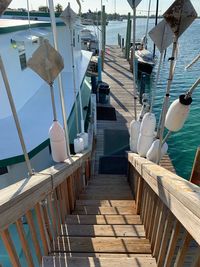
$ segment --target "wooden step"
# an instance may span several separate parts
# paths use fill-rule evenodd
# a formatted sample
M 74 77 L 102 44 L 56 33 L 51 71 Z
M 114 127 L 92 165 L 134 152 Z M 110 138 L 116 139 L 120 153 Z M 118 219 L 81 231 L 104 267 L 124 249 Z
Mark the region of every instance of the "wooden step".
M 67 215 L 66 220 L 66 224 L 90 224 L 88 225 L 95 224 L 101 224 L 99 225 L 108 224 L 119 224 L 141 224 L 141 220 L 139 215 Z
M 68 236 L 87 237 L 140 237 L 144 238 L 145 236 L 144 226 L 142 225 L 64 225 L 63 224 L 61 234 L 62 232 L 62 236 Z
M 131 192 L 127 192 L 123 193 L 124 192 L 119 193 L 107 192 L 102 192 L 98 193 L 83 193 L 79 195 L 79 199 L 88 199 L 95 200 L 93 199 L 100 200 L 105 200 L 103 199 L 112 200 L 132 200 L 133 198 L 133 196 Z
M 76 208 L 72 213 L 72 214 L 87 215 L 104 215 L 104 214 L 108 215 L 112 215 L 116 214 L 121 215 L 127 215 L 129 214 L 136 215 L 136 209 L 132 207 L 107 207 L 89 206 L 76 206 Z
M 55 241 L 54 239 L 53 245 L 51 251 L 54 252 L 91 252 L 114 253 L 137 253 L 146 254 L 151 253 L 151 247 L 148 239 L 143 238 L 129 237 L 124 238 L 106 237 L 67 237 L 63 236 L 65 237 L 58 237 Z
M 86 191 L 101 191 L 99 192 L 106 191 L 114 191 L 112 190 L 117 191 L 119 190 L 124 191 L 131 191 L 130 187 L 128 183 L 125 184 L 114 185 L 90 185 L 86 187 Z
M 58 256 L 55 257 L 51 256 L 44 256 L 43 259 L 42 266 L 45 267 L 75 267 L 137 267 L 135 266 L 140 267 L 138 266 L 145 267 L 152 267 L 157 266 L 154 258 L 148 258 L 140 256 L 129 258 L 124 257 L 119 259 L 112 258 L 112 260 L 108 258 L 92 258 L 88 257 L 82 258 L 74 258 Z
M 63 253 L 57 252 L 54 252 L 49 254 L 49 255 L 54 256 L 73 257 L 85 257 L 102 258 L 122 258 L 129 257 L 127 258 L 138 257 L 142 257 L 147 259 L 151 259 L 153 258 L 151 254 L 142 254 L 120 253 L 112 253 L 114 254 L 108 253 L 75 253 L 61 252 Z
M 103 179 L 94 179 L 89 181 L 88 185 L 100 186 L 107 185 L 113 186 L 114 185 L 127 185 L 127 180 L 123 179 L 110 179 L 112 180 L 105 179 L 101 178 Z
M 135 208 L 135 201 L 133 200 L 76 200 L 76 206 L 97 206 L 114 207 L 131 207 Z

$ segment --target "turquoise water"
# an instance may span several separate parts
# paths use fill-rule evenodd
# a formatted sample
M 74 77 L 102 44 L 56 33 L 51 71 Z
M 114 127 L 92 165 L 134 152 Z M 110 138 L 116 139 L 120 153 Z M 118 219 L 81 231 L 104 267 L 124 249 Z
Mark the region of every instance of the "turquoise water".
M 197 147 L 200 145 L 200 87 L 193 93 L 193 102 L 189 116 L 182 130 L 172 135 L 168 141 L 169 147 L 169 154 L 172 160 L 178 175 L 188 179 L 190 175 L 193 162 Z M 171 90 L 171 102 L 181 94 L 188 90 L 190 87 L 200 75 L 200 61 L 193 66 L 189 71 L 185 71 L 185 66 L 196 56 L 200 53 L 200 19 L 197 19 L 183 34 L 180 38 L 179 43 L 179 52 L 174 79 Z M 155 101 L 154 112 L 158 115 L 160 113 L 167 81 L 169 66 L 169 62 L 166 60 L 170 57 L 171 49 L 168 49 L 165 62 L 163 62 L 160 79 L 160 83 L 157 90 L 156 103 Z M 122 22 L 110 22 L 107 28 L 107 44 L 117 44 L 117 35 L 118 33 L 125 37 L 126 31 L 126 21 Z M 144 36 L 146 20 L 144 19 L 137 19 L 137 25 L 136 38 L 138 39 Z M 155 84 L 156 67 L 151 76 L 151 89 L 153 89 Z M 152 50 L 152 44 L 149 37 L 148 42 L 148 49 Z M 149 29 L 154 26 L 154 20 L 150 19 Z M 159 56 L 158 50 L 157 55 Z

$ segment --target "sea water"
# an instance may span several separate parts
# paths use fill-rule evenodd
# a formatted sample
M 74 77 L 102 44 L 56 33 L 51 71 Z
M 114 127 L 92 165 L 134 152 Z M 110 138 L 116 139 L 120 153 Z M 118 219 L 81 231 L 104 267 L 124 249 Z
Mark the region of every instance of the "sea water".
M 197 148 L 200 144 L 200 85 L 193 94 L 193 101 L 189 116 L 183 128 L 178 133 L 173 133 L 168 141 L 169 147 L 169 154 L 176 170 L 177 174 L 189 180 L 193 162 Z M 174 78 L 171 89 L 170 103 L 174 100 L 178 98 L 179 95 L 185 93 L 200 75 L 200 60 L 190 69 L 186 71 L 185 68 L 200 52 L 200 19 L 196 19 L 193 23 L 182 35 L 179 39 L 179 47 L 178 58 Z M 171 55 L 171 47 L 167 51 L 166 57 L 162 65 L 159 84 L 157 90 L 154 108 L 154 112 L 156 113 L 157 119 L 160 113 L 165 93 L 167 80 L 169 71 L 169 63 L 168 59 Z M 114 22 L 109 22 L 106 32 L 106 44 L 117 45 L 117 37 L 118 33 L 125 39 L 126 33 L 127 20 L 120 22 L 116 21 Z M 146 19 L 142 19 L 138 18 L 136 24 L 136 40 L 141 38 L 145 35 Z M 155 89 L 155 82 L 157 69 L 156 65 L 150 78 L 150 92 Z M 153 45 L 149 37 L 148 40 L 148 49 L 152 51 Z M 155 22 L 154 19 L 150 19 L 149 26 L 149 30 L 153 27 Z M 159 52 L 157 49 L 156 53 L 159 59 Z

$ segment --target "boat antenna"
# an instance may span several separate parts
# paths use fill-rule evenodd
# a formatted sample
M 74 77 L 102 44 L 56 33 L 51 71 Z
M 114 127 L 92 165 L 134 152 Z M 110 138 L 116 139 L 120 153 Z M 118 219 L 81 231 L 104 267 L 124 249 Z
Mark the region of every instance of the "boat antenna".
M 158 22 L 158 16 L 159 4 L 159 0 L 157 0 L 156 3 L 156 13 L 155 22 L 155 26 L 157 26 Z M 156 45 L 154 42 L 153 51 L 153 57 L 155 58 Z
M 59 72 L 58 78 L 59 92 L 61 104 L 62 113 L 64 130 L 65 134 L 66 144 L 67 153 L 70 158 L 69 136 L 67 122 L 67 115 L 64 98 L 64 93 L 62 79 L 61 75 Z M 54 47 L 58 52 L 57 35 L 56 24 L 54 8 L 54 4 L 53 0 L 48 0 L 49 2 L 49 8 L 50 12 L 51 24 L 53 35 L 53 39 Z
M 29 0 L 27 0 L 27 13 L 28 19 L 29 31 L 31 31 L 31 27 L 30 18 L 30 9 Z
M 144 46 L 146 49 L 147 45 L 147 39 L 149 24 L 150 11 L 151 5 L 151 0 L 149 0 L 148 12 L 147 16 L 146 29 L 145 35 Z

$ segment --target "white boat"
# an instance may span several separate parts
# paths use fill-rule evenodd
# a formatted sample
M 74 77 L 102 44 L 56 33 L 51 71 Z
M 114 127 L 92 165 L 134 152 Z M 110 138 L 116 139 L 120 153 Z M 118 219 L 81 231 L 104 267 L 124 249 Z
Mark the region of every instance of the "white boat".
M 140 72 L 144 72 L 148 74 L 151 74 L 156 62 L 155 61 L 155 60 L 152 53 L 146 49 L 139 49 L 135 51 L 135 56 L 138 62 L 138 69 Z
M 51 152 L 49 144 L 48 132 L 52 122 L 53 114 L 52 116 L 51 99 L 48 85 L 27 66 L 27 62 L 34 52 L 39 46 L 42 39 L 48 39 L 52 46 L 53 44 L 51 26 L 49 22 L 30 21 L 30 29 L 27 20 L 18 20 L 0 19 L 0 34 L 1 54 L 5 67 L 13 96 L 29 156 L 31 159 L 31 164 L 36 172 L 46 168 L 52 165 L 52 161 Z M 27 177 L 27 169 L 12 114 L 9 105 L 4 84 L 0 74 L 0 178 L 0 188 L 6 187 L 10 184 L 15 182 L 21 177 Z M 76 136 L 74 108 L 74 93 L 71 56 L 70 53 L 71 49 L 70 36 L 70 32 L 66 26 L 62 23 L 58 23 L 57 28 L 59 53 L 61 54 L 64 62 L 64 69 L 61 74 L 63 83 L 65 103 L 67 111 L 70 143 L 73 144 L 73 141 Z M 81 87 L 84 120 L 86 119 L 87 111 L 85 107 L 89 105 L 90 94 L 91 90 L 90 82 L 90 78 L 86 77 L 86 72 L 92 56 L 92 52 L 81 50 L 80 31 L 80 25 L 73 25 L 73 40 L 75 64 L 75 72 L 77 87 Z M 57 113 L 59 122 L 63 122 L 58 86 L 58 81 L 56 80 L 54 86 L 55 97 Z M 78 96 L 78 89 L 76 93 Z
M 95 33 L 88 29 L 85 28 L 81 30 L 81 48 L 84 50 L 90 51 L 94 54 L 92 55 L 96 55 L 98 54 L 99 46 L 99 42 L 97 37 Z

